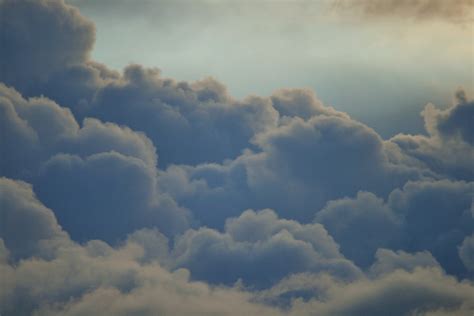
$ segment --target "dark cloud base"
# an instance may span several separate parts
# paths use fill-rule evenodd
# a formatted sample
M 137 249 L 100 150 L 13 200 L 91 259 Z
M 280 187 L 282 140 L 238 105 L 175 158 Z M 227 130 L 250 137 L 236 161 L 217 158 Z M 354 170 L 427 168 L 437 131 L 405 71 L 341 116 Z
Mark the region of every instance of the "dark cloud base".
M 7 0 L 0 2 L 0 69 L 0 300 L 1 315 L 421 315 L 473 315 L 474 306 L 474 103 L 461 91 L 456 93 L 456 103 L 442 110 L 428 104 L 422 113 L 426 135 L 398 135 L 386 140 L 369 127 L 318 100 L 312 91 L 305 89 L 280 89 L 268 97 L 250 96 L 239 101 L 228 94 L 224 85 L 211 78 L 193 82 L 182 82 L 162 77 L 159 70 L 132 64 L 119 73 L 89 59 L 95 34 L 94 25 L 62 0 Z

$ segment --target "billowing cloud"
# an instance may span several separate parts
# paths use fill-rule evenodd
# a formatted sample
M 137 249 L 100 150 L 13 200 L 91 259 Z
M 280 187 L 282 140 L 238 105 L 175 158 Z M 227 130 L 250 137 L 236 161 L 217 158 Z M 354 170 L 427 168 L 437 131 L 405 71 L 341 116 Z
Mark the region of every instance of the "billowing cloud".
M 349 258 L 361 266 L 366 266 L 373 262 L 373 257 L 377 249 L 387 247 L 396 248 L 400 246 L 400 236 L 402 224 L 402 220 L 385 204 L 383 200 L 368 192 L 359 192 L 354 200 L 347 198 L 331 201 L 320 211 L 316 215 L 316 221 L 324 225 L 340 245 L 343 253 Z
M 474 165 L 472 157 L 474 156 L 472 121 L 474 108 L 474 102 L 468 100 L 464 92 L 461 90 L 456 93 L 456 103 L 444 110 L 437 109 L 433 104 L 428 104 L 422 114 L 424 118 L 428 136 L 416 135 L 405 135 L 401 134 L 394 137 L 389 141 L 396 143 L 405 155 L 416 160 L 421 164 L 447 177 L 456 179 L 472 181 L 474 178 Z M 454 151 L 456 155 L 452 154 Z
M 205 228 L 196 231 L 190 230 L 176 240 L 175 248 L 172 254 L 175 266 L 189 269 L 193 277 L 215 283 L 232 284 L 240 280 L 248 286 L 262 288 L 272 284 L 289 274 L 307 271 L 317 272 L 324 271 L 334 275 L 338 278 L 349 280 L 357 278 L 361 273 L 354 265 L 340 254 L 337 245 L 320 224 L 301 225 L 297 222 L 279 219 L 273 211 L 268 210 L 257 212 L 247 211 L 237 218 L 229 219 L 226 224 L 226 229 L 224 233 Z
M 30 89 L 34 89 L 38 82 L 43 82 L 47 80 L 48 76 L 67 67 L 85 62 L 88 58 L 95 40 L 95 32 L 93 23 L 82 16 L 76 8 L 66 5 L 64 1 L 50 0 L 33 1 L 29 0 L 16 1 L 12 0 L 5 0 L 0 3 L 0 9 L 2 20 L 0 27 L 0 40 L 2 47 L 0 54 L 0 62 L 2 71 L 0 75 L 0 80 L 8 84 L 13 85 L 26 92 Z M 39 36 L 39 34 L 48 34 L 48 36 Z
M 429 250 L 447 271 L 454 273 L 460 273 L 464 270 L 457 253 L 457 246 L 461 244 L 464 238 L 474 231 L 474 220 L 472 210 L 472 204 L 474 193 L 473 183 L 442 181 L 431 182 L 409 182 L 402 189 L 398 189 L 391 193 L 388 202 L 392 210 L 404 218 L 404 227 L 402 232 L 404 248 L 410 252 L 415 251 Z
M 323 114 L 314 116 L 307 120 L 297 117 L 283 119 L 279 126 L 255 136 L 254 143 L 259 147 L 259 151 L 246 151 L 236 159 L 222 164 L 202 164 L 194 167 L 186 166 L 173 166 L 161 173 L 161 188 L 176 197 L 178 201 L 187 207 L 193 209 L 199 220 L 210 226 L 222 225 L 228 215 L 237 215 L 242 209 L 270 207 L 283 217 L 306 221 L 311 221 L 316 213 L 330 200 L 354 195 L 361 190 L 374 192 L 378 195 L 387 196 L 393 189 L 402 185 L 409 179 L 421 179 L 432 173 L 417 167 L 391 162 L 388 151 L 382 139 L 370 128 L 335 111 L 332 115 Z M 293 91 L 293 96 L 301 92 Z M 214 209 L 214 213 L 209 213 L 209 209 Z
M 154 142 L 160 153 L 162 167 L 174 163 L 195 164 L 201 162 L 220 162 L 225 159 L 237 157 L 242 150 L 249 146 L 249 140 L 256 133 L 276 125 L 278 114 L 266 98 L 251 97 L 242 101 L 233 100 L 228 96 L 224 86 L 212 79 L 207 79 L 193 83 L 181 82 L 161 77 L 157 69 L 145 69 L 137 64 L 126 68 L 121 80 L 106 86 L 98 92 L 91 107 L 89 114 L 96 117 L 126 125 L 146 133 Z
M 331 201 L 320 211 L 316 215 L 315 220 L 323 224 L 330 234 L 341 247 L 341 252 L 346 256 L 361 266 L 368 266 L 374 261 L 374 255 L 378 258 L 377 248 L 403 249 L 410 252 L 430 251 L 446 270 L 457 275 L 463 275 L 465 270 L 457 254 L 457 246 L 461 244 L 464 238 L 474 231 L 474 221 L 472 213 L 472 203 L 474 195 L 474 188 L 471 183 L 442 180 L 438 181 L 426 181 L 408 182 L 400 189 L 396 189 L 388 195 L 387 202 L 369 193 L 360 191 L 354 199 L 347 198 Z
M 468 313 L 474 308 L 472 300 L 473 286 L 469 282 L 461 283 L 443 273 L 427 253 L 410 255 L 405 253 L 379 252 L 377 257 L 384 273 L 374 278 L 361 277 L 351 282 L 326 274 L 298 274 L 287 277 L 269 289 L 261 291 L 244 290 L 238 285 L 231 287 L 213 287 L 201 282 L 190 281 L 188 270 L 179 269 L 172 272 L 162 267 L 175 258 L 169 257 L 166 238 L 155 230 L 142 230 L 131 234 L 123 244 L 114 248 L 99 240 L 90 241 L 82 246 L 69 241 L 65 233 L 61 237 L 65 242 L 58 244 L 48 259 L 29 257 L 13 265 L 8 262 L 11 253 L 0 238 L 0 270 L 3 276 L 0 291 L 0 312 L 18 315 L 86 315 L 90 314 L 113 315 L 127 315 L 139 313 L 143 315 L 170 314 L 196 315 L 213 313 L 231 315 L 251 314 L 274 315 L 284 314 L 295 315 L 309 315 L 315 312 L 322 315 L 362 315 L 373 314 L 388 309 L 398 314 L 437 312 L 448 314 Z M 255 213 L 250 211 L 228 222 L 228 230 L 237 239 L 244 239 L 258 247 L 261 237 L 241 235 L 238 227 L 249 221 L 261 222 L 263 217 L 270 217 L 272 225 L 265 221 L 267 233 L 283 226 L 310 243 L 322 244 L 328 243 L 312 233 L 319 227 L 302 227 L 294 222 L 278 220 L 270 211 Z M 62 230 L 53 224 L 44 229 L 51 234 L 42 237 L 44 242 L 54 241 Z M 28 214 L 17 208 L 8 210 L 15 216 L 27 218 Z M 52 213 L 43 207 L 41 217 L 54 219 Z M 266 303 L 277 300 L 276 307 L 270 307 Z M 15 192 L 5 192 L 6 197 L 15 196 Z M 12 185 L 25 185 L 7 180 Z M 215 246 L 208 249 L 224 250 Z M 39 202 L 35 201 L 36 207 L 42 207 Z M 2 237 L 10 237 L 2 233 Z M 333 252 L 330 248 L 325 251 Z
M 330 284 L 327 289 L 323 300 L 310 301 L 306 304 L 295 304 L 295 314 L 342 315 L 377 315 L 386 313 L 396 315 L 425 315 L 436 312 L 442 315 L 469 315 L 474 308 L 472 299 L 473 291 L 472 284 L 466 283 L 461 284 L 454 278 L 447 276 L 437 268 L 419 268 L 412 272 L 398 270 L 377 279 L 370 279 L 362 280 L 348 284 Z
M 398 270 L 413 271 L 419 267 L 435 267 L 440 268 L 439 264 L 429 251 L 425 251 L 411 254 L 403 251 L 395 251 L 379 248 L 375 254 L 376 260 L 370 268 L 370 272 L 374 275 L 379 275 L 386 274 Z
M 61 107 L 51 100 L 44 98 L 25 99 L 13 89 L 0 85 L 0 105 L 3 110 L 2 121 L 4 125 L 1 141 L 3 156 L 0 164 L 2 175 L 33 182 L 36 192 L 44 203 L 55 210 L 61 225 L 77 240 L 86 240 L 92 238 L 101 238 L 112 241 L 139 227 L 155 225 L 159 227 L 166 233 L 174 233 L 184 230 L 189 224 L 189 215 L 187 211 L 179 207 L 171 197 L 158 192 L 156 166 L 158 158 L 153 144 L 145 135 L 111 123 L 104 123 L 92 118 L 84 120 L 82 126 L 78 124 L 69 109 Z M 111 216 L 115 219 L 114 228 L 108 226 Z
M 58 224 L 53 212 L 42 204 L 35 196 L 30 185 L 21 181 L 15 181 L 4 178 L 0 178 L 0 213 L 0 217 L 2 220 L 0 224 L 0 237 L 3 241 L 4 246 L 9 250 L 9 256 L 15 260 L 32 256 L 45 257 L 50 256 L 55 247 L 64 242 L 67 242 L 68 237 Z
M 472 124 L 474 103 L 460 90 L 454 104 L 441 110 L 429 104 L 422 113 L 427 135 L 398 135 L 385 141 L 377 132 L 340 111 L 326 105 L 309 89 L 280 88 L 269 96 L 252 96 L 239 100 L 231 97 L 223 84 L 212 78 L 188 82 L 163 77 L 159 70 L 135 64 L 118 73 L 90 59 L 95 26 L 61 0 L 0 1 L 2 18 L 0 37 L 7 48 L 0 52 L 2 68 L 0 75 L 0 243 L 0 313 L 7 315 L 175 315 L 376 315 L 390 313 L 397 315 L 470 315 L 474 309 L 473 264 L 474 200 L 474 132 Z

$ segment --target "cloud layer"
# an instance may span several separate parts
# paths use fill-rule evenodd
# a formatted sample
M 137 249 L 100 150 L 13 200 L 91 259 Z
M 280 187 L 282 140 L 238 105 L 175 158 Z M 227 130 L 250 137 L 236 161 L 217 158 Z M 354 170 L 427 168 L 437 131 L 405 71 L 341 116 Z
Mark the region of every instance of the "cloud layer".
M 453 104 L 441 109 L 429 103 L 423 111 L 426 135 L 398 135 L 386 140 L 366 125 L 321 102 L 311 90 L 283 88 L 268 96 L 250 96 L 241 100 L 231 97 L 223 84 L 211 78 L 189 83 L 163 77 L 159 70 L 132 64 L 119 73 L 90 59 L 95 26 L 72 7 L 59 0 L 1 1 L 0 39 L 8 48 L 0 51 L 0 123 L 0 278 L 0 313 L 19 315 L 259 315 L 470 315 L 474 310 L 474 163 L 473 101 L 460 89 Z

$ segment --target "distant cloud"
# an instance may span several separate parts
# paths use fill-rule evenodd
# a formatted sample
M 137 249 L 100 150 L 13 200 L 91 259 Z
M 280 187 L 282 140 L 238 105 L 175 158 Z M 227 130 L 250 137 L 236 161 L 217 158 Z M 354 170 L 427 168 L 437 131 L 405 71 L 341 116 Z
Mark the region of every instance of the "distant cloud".
M 332 4 L 333 8 L 342 10 L 352 14 L 355 12 L 363 14 L 364 17 L 372 18 L 397 17 L 408 19 L 424 20 L 425 19 L 438 19 L 456 23 L 462 23 L 472 21 L 474 10 L 474 2 L 471 0 L 453 0 L 449 1 L 441 0 L 335 0 Z

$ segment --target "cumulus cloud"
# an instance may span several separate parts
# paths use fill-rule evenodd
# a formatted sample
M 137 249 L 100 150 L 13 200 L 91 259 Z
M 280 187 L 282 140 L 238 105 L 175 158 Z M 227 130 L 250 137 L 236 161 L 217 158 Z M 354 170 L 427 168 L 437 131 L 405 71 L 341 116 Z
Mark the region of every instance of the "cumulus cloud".
M 68 236 L 61 228 L 57 222 L 53 212 L 38 201 L 32 190 L 31 185 L 21 181 L 16 181 L 4 178 L 0 178 L 0 218 L 2 219 L 0 225 L 0 239 L 2 239 L 4 247 L 9 250 L 8 257 L 17 260 L 35 255 L 41 257 L 45 257 L 50 256 L 55 246 L 68 241 Z
M 44 164 L 38 179 L 34 182 L 39 196 L 44 203 L 54 209 L 60 222 L 75 240 L 85 240 L 98 238 L 113 242 L 116 239 L 139 227 L 146 227 L 152 225 L 158 227 L 167 234 L 174 234 L 184 230 L 188 225 L 188 216 L 187 211 L 181 208 L 170 198 L 166 196 L 161 196 L 156 187 L 156 175 L 141 160 L 129 157 L 113 152 L 90 155 L 85 159 L 72 155 L 57 155 L 53 157 Z
M 185 270 L 170 272 L 164 269 L 156 262 L 141 265 L 138 261 L 144 250 L 132 242 L 116 249 L 100 241 L 92 241 L 82 246 L 75 244 L 60 249 L 55 257 L 50 260 L 33 258 L 21 261 L 17 266 L 9 265 L 2 262 L 0 268 L 2 275 L 2 286 L 0 290 L 0 312 L 17 315 L 87 315 L 91 314 L 110 315 L 154 315 L 158 314 L 169 315 L 178 313 L 182 315 L 207 315 L 212 313 L 233 315 L 250 314 L 279 315 L 279 310 L 251 302 L 251 294 L 232 288 L 213 288 L 204 283 L 192 282 L 188 279 L 189 273 Z
M 0 105 L 2 109 L 3 132 L 1 137 L 2 157 L 0 164 L 3 176 L 26 180 L 34 184 L 36 192 L 44 203 L 54 209 L 60 222 L 75 240 L 86 240 L 92 238 L 101 238 L 112 241 L 139 227 L 155 225 L 168 234 L 179 232 L 188 227 L 189 215 L 186 209 L 180 208 L 172 198 L 158 192 L 156 166 L 158 157 L 153 143 L 145 136 L 128 128 L 109 123 L 104 123 L 92 118 L 84 120 L 80 127 L 69 110 L 46 98 L 33 98 L 26 100 L 12 88 L 0 85 Z M 110 218 L 114 218 L 114 225 L 110 225 Z
M 63 1 L 51 0 L 43 0 L 39 1 L 27 0 L 18 1 L 10 0 L 0 2 L 0 11 L 2 18 L 0 25 L 0 40 L 2 47 L 0 54 L 1 69 L 0 80 L 26 91 L 33 89 L 37 82 L 45 81 L 50 74 L 76 64 L 81 64 L 87 60 L 95 40 L 95 31 L 93 23 L 82 16 L 76 8 L 66 5 Z M 48 34 L 48 36 L 39 36 L 39 34 Z
M 412 271 L 419 267 L 433 267 L 440 268 L 439 264 L 429 251 L 418 252 L 412 254 L 400 250 L 396 252 L 388 249 L 379 248 L 375 254 L 376 260 L 370 268 L 370 272 L 374 275 L 378 275 L 387 274 L 393 271 L 399 270 Z
M 129 126 L 134 129 L 145 132 L 154 142 L 160 153 L 162 166 L 166 166 L 172 163 L 195 164 L 201 162 L 220 162 L 225 159 L 237 157 L 242 150 L 249 146 L 249 140 L 256 133 L 276 125 L 278 114 L 266 98 L 250 97 L 242 101 L 234 100 L 228 96 L 224 86 L 212 79 L 207 79 L 193 83 L 181 82 L 161 77 L 157 69 L 145 69 L 138 65 L 131 65 L 124 70 L 122 80 L 110 84 L 98 91 L 91 108 L 89 115 Z
M 373 263 L 374 258 L 379 259 L 379 248 L 401 249 L 410 252 L 430 251 L 443 268 L 452 273 L 460 276 L 464 275 L 465 270 L 457 254 L 457 247 L 462 243 L 463 239 L 474 231 L 474 221 L 471 210 L 474 193 L 472 182 L 453 181 L 445 180 L 433 181 L 425 181 L 407 182 L 402 188 L 396 189 L 389 194 L 386 201 L 377 197 L 371 193 L 359 192 L 355 198 L 345 198 L 331 201 L 320 211 L 315 215 L 315 221 L 323 224 L 330 234 L 341 247 L 341 252 L 360 266 L 367 267 Z
M 330 200 L 354 195 L 361 190 L 374 192 L 384 197 L 410 179 L 420 179 L 429 176 L 430 172 L 411 166 L 395 163 L 390 160 L 383 140 L 370 128 L 337 112 L 333 115 L 316 115 L 307 120 L 297 117 L 282 120 L 279 126 L 255 136 L 254 143 L 259 147 L 259 151 L 247 151 L 234 160 L 219 164 L 203 164 L 195 166 L 173 166 L 160 173 L 162 189 L 176 197 L 178 201 L 195 212 L 197 218 L 207 225 L 216 226 L 222 225 L 226 217 L 238 214 L 242 209 L 270 207 L 283 217 L 307 222 L 312 220 L 315 213 Z M 216 210 L 209 214 L 210 209 Z M 298 93 L 293 90 L 293 96 Z
M 474 107 L 474 102 L 469 100 L 462 90 L 457 92 L 456 103 L 444 110 L 437 109 L 433 104 L 428 104 L 422 114 L 423 115 L 428 136 L 416 135 L 408 135 L 400 134 L 393 137 L 390 141 L 398 146 L 404 154 L 410 158 L 414 159 L 420 164 L 435 171 L 445 177 L 462 180 L 472 181 L 474 178 L 474 163 L 472 158 L 474 155 L 474 147 L 472 141 L 472 135 L 474 134 L 472 122 Z M 456 155 L 452 154 L 455 151 Z
M 301 225 L 297 222 L 279 219 L 272 210 L 264 210 L 257 213 L 249 210 L 237 218 L 228 219 L 224 233 L 206 228 L 189 231 L 176 240 L 174 249 L 172 254 L 175 267 L 183 267 L 189 269 L 193 277 L 215 283 L 232 284 L 240 280 L 248 286 L 260 288 L 269 286 L 289 274 L 307 271 L 325 271 L 339 278 L 349 280 L 357 278 L 361 273 L 354 265 L 340 254 L 337 245 L 322 226 L 318 224 Z
M 457 248 L 466 236 L 471 234 L 474 230 L 474 219 L 472 213 L 472 204 L 474 193 L 473 182 L 453 182 L 446 180 L 441 181 L 409 182 L 401 189 L 396 189 L 390 195 L 388 202 L 392 210 L 404 218 L 403 235 L 403 244 L 405 249 L 411 252 L 416 251 L 429 250 L 447 271 L 451 273 L 462 273 L 464 269 L 457 254 Z
M 397 314 L 408 314 L 416 312 L 443 312 L 447 314 L 467 313 L 474 308 L 472 300 L 473 286 L 469 282 L 461 283 L 446 275 L 436 267 L 429 268 L 425 263 L 430 262 L 428 254 L 380 253 L 379 261 L 384 263 L 383 275 L 373 278 L 361 277 L 351 282 L 326 274 L 297 274 L 285 278 L 270 288 L 262 291 L 243 290 L 239 285 L 231 287 L 214 287 L 201 282 L 191 281 L 189 271 L 182 269 L 171 271 L 162 267 L 174 257 L 168 255 L 166 238 L 155 230 L 142 230 L 131 234 L 123 244 L 114 248 L 99 240 L 90 241 L 81 246 L 71 241 L 59 244 L 49 258 L 26 257 L 16 264 L 8 264 L 9 250 L 0 238 L 0 270 L 3 276 L 0 291 L 0 312 L 18 315 L 86 315 L 90 314 L 113 315 L 128 315 L 133 314 L 152 315 L 161 314 L 206 315 L 210 313 L 230 315 L 252 314 L 273 315 L 309 315 L 316 312 L 322 315 L 367 315 L 389 310 Z M 228 230 L 239 239 L 252 240 L 258 246 L 255 235 L 248 238 L 239 234 L 239 226 L 248 221 L 262 222 L 260 217 L 271 217 L 273 225 L 266 223 L 267 232 L 283 227 L 311 243 L 323 244 L 328 243 L 314 233 L 318 226 L 302 227 L 295 222 L 279 220 L 269 210 L 258 213 L 247 211 L 241 217 L 229 221 Z M 404 263 L 416 268 L 406 271 L 388 268 L 390 262 Z M 22 211 L 12 208 L 11 213 L 19 217 L 29 217 Z M 45 230 L 51 233 L 62 231 L 56 226 L 50 225 Z M 42 217 L 55 219 L 43 206 Z M 55 234 L 42 237 L 44 242 L 56 239 Z M 277 300 L 276 307 L 267 306 L 272 301 Z M 67 235 L 62 235 L 63 241 L 68 241 Z M 9 197 L 16 193 L 6 192 Z M 2 234 L 2 238 L 10 236 Z
M 420 269 L 410 272 L 399 270 L 374 280 L 370 279 L 361 280 L 350 284 L 335 283 L 327 289 L 325 300 L 314 300 L 306 304 L 296 303 L 294 309 L 298 312 L 294 314 L 302 313 L 324 315 L 377 315 L 381 314 L 396 315 L 423 315 L 430 312 L 436 312 L 446 315 L 467 315 L 473 311 L 474 303 L 472 299 L 473 291 L 472 283 L 460 283 L 454 278 L 447 276 L 437 268 Z
M 119 74 L 90 59 L 95 27 L 61 0 L 0 1 L 2 17 L 0 36 L 7 49 L 1 51 L 0 96 L 0 209 L 0 313 L 20 315 L 222 314 L 227 315 L 374 315 L 391 313 L 395 315 L 471 314 L 474 309 L 472 277 L 474 216 L 474 145 L 472 123 L 474 103 L 460 90 L 454 105 L 440 110 L 429 104 L 422 113 L 428 135 L 398 135 L 385 141 L 373 129 L 322 103 L 309 89 L 280 89 L 267 97 L 251 96 L 240 101 L 230 96 L 224 85 L 211 78 L 187 83 L 163 77 L 159 70 L 131 64 Z M 32 40 L 48 34 L 46 41 Z
M 383 200 L 371 193 L 365 192 L 359 192 L 354 200 L 347 198 L 331 201 L 320 211 L 316 215 L 315 220 L 325 226 L 341 247 L 341 251 L 349 258 L 361 266 L 367 266 L 373 261 L 373 257 L 377 249 L 387 247 L 393 248 L 399 246 L 400 235 L 402 224 L 402 220 L 385 204 Z

